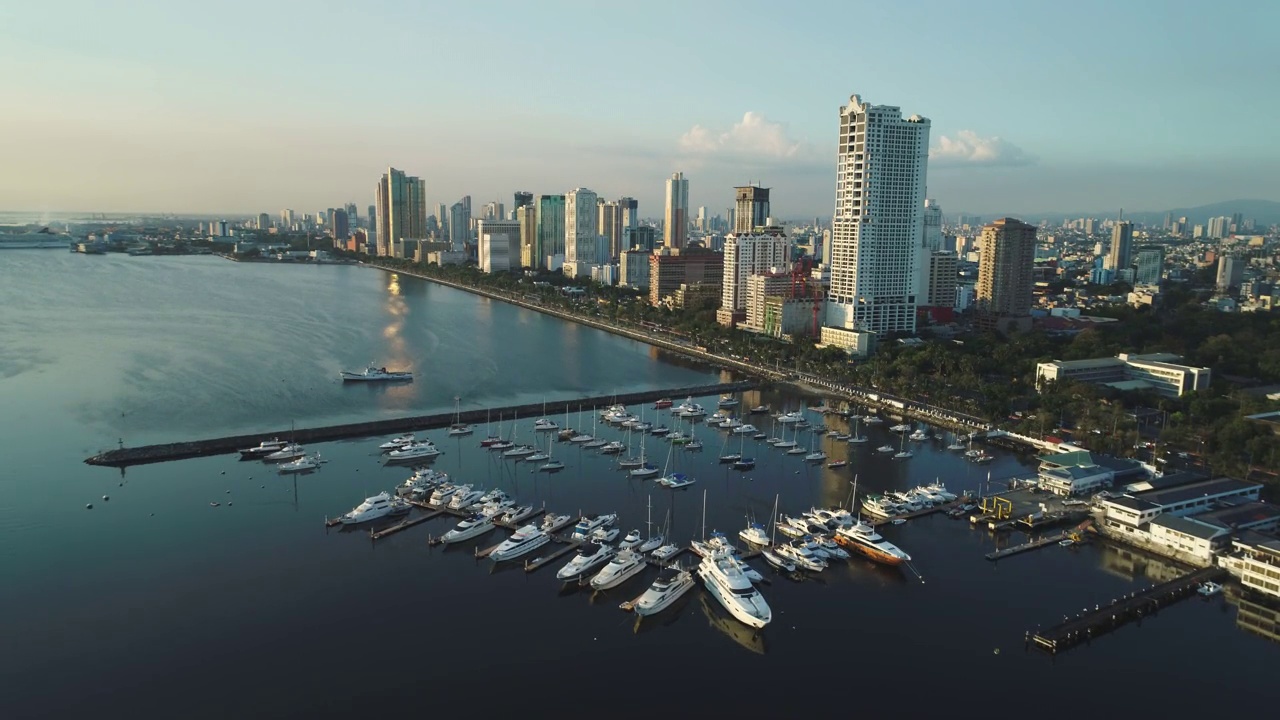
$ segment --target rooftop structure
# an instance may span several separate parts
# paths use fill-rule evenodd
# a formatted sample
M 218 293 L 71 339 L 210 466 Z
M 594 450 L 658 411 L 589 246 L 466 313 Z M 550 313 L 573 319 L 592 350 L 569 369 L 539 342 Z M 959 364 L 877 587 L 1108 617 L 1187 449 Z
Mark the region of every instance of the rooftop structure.
M 1168 353 L 1137 354 L 1121 353 L 1117 357 L 1067 361 L 1057 360 L 1037 364 L 1037 383 L 1065 380 L 1105 385 L 1124 390 L 1150 389 L 1169 397 L 1179 397 L 1188 392 L 1205 389 L 1210 385 L 1211 369 L 1177 364 L 1181 356 Z

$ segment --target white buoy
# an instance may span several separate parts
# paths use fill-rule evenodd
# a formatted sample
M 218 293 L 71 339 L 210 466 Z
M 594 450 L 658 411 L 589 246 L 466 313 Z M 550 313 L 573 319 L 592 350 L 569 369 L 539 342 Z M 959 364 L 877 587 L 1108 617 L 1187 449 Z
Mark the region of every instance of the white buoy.
M 87 505 L 86 503 L 86 509 L 93 509 L 93 505 L 92 503 L 88 503 Z

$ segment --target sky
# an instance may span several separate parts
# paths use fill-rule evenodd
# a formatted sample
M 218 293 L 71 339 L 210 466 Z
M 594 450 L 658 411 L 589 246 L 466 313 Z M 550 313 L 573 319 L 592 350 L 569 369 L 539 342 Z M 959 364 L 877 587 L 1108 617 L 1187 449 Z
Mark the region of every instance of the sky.
M 559 194 L 577 187 L 639 199 L 642 217 L 661 215 L 665 178 L 680 170 L 689 181 L 689 204 L 721 215 L 733 202 L 732 186 L 755 182 L 770 188 L 773 214 L 784 219 L 831 215 L 839 109 L 853 95 L 932 120 L 928 193 L 949 213 L 1014 214 L 1159 210 L 1239 198 L 1280 199 L 1280 146 L 1273 128 L 1280 111 L 1280 57 L 1269 34 L 1280 25 L 1280 3 L 1230 0 L 902 2 L 710 0 L 467 2 L 226 0 L 0 2 L 0 210 L 205 213 L 310 212 L 344 203 L 373 204 L 375 181 L 390 165 L 424 179 L 429 202 L 511 200 L 514 190 Z

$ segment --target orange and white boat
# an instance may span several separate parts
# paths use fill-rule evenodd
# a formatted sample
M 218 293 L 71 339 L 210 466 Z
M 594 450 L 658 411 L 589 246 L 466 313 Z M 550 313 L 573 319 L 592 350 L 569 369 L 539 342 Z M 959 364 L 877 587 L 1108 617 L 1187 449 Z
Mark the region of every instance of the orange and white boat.
M 878 534 L 874 527 L 860 520 L 851 526 L 839 528 L 834 535 L 834 540 L 851 552 L 860 554 L 876 562 L 894 566 L 910 561 L 910 556 L 895 545 Z
M 658 399 L 654 404 L 654 409 L 662 409 L 669 408 L 673 406 L 673 401 L 669 398 Z

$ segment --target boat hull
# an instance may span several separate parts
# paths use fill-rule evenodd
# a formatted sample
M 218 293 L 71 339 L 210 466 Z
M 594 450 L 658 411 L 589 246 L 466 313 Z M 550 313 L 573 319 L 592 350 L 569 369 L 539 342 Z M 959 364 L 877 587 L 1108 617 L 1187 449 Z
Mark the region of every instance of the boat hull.
M 889 566 L 899 566 L 903 564 L 904 558 L 884 551 L 869 545 L 851 540 L 840 535 L 836 535 L 834 539 L 837 543 L 852 553 L 865 557 L 877 563 Z
M 633 610 L 638 616 L 650 616 L 655 615 L 670 607 L 695 585 L 691 577 L 688 582 L 682 583 L 672 588 L 666 593 L 655 599 L 651 600 L 642 596 L 637 602 Z

